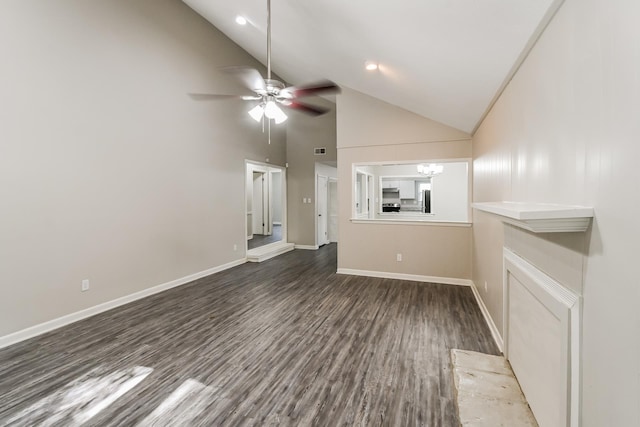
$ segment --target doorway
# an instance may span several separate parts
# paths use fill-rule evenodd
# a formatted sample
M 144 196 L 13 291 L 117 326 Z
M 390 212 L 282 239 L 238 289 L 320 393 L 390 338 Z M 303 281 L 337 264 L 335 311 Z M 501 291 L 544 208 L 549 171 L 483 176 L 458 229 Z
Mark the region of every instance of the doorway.
M 337 166 L 335 162 L 316 162 L 315 167 L 315 192 L 316 200 L 315 219 L 314 223 L 315 229 L 315 249 L 327 244 L 337 242 L 338 234 L 337 229 L 338 225 Z
M 246 215 L 247 237 L 247 251 L 286 241 L 286 202 L 285 198 L 286 176 L 284 168 L 257 162 L 246 161 Z
M 267 182 L 265 178 L 266 173 L 264 172 L 253 170 L 253 184 L 252 207 L 252 237 L 259 235 L 269 235 L 268 227 L 264 225 L 269 223 L 267 209 L 264 208 L 268 205 L 268 199 L 266 202 L 264 197 L 268 195 Z
M 328 177 L 320 175 L 317 175 L 317 235 L 316 239 L 318 248 L 319 247 L 329 243 L 328 226 L 328 211 L 329 213 L 328 204 Z

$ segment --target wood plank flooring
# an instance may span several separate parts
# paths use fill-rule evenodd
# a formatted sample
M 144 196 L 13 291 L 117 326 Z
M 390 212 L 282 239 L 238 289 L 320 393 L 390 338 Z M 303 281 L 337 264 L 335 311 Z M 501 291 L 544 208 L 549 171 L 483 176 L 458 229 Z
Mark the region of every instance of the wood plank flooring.
M 336 244 L 330 244 L 317 251 L 294 251 L 260 264 L 246 264 L 87 319 L 0 351 L 0 426 L 60 425 L 117 426 L 238 426 L 242 425 L 403 426 L 459 426 L 448 350 L 455 348 L 499 354 L 470 289 L 466 287 L 340 275 L 336 275 Z
M 257 248 L 271 243 L 278 242 L 282 240 L 282 229 L 281 225 L 274 224 L 272 227 L 272 235 L 264 235 L 254 234 L 252 239 L 247 240 L 247 246 L 249 250 Z

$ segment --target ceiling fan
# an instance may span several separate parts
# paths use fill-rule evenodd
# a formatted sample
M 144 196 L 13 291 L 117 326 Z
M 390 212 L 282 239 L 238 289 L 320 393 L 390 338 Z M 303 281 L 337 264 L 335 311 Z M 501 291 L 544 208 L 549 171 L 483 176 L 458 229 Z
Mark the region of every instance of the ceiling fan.
M 305 85 L 288 87 L 282 82 L 272 78 L 271 61 L 271 0 L 267 0 L 267 77 L 263 78 L 259 71 L 253 68 L 245 66 L 222 67 L 222 71 L 236 75 L 253 94 L 249 95 L 190 94 L 193 99 L 201 100 L 232 99 L 241 99 L 247 101 L 259 101 L 257 105 L 249 111 L 249 115 L 259 123 L 265 118 L 274 120 L 277 125 L 287 120 L 287 116 L 280 107 L 297 110 L 312 116 L 318 116 L 326 113 L 330 110 L 324 107 L 311 105 L 298 99 L 319 94 L 340 93 L 340 87 L 328 80 L 321 81 Z

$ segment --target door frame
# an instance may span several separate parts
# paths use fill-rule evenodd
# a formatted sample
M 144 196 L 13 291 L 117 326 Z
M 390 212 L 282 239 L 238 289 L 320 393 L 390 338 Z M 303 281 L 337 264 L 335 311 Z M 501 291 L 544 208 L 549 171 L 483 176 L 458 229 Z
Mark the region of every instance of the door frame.
M 318 247 L 330 243 L 330 240 L 328 234 L 328 229 L 329 225 L 328 216 L 329 208 L 328 210 L 329 196 L 328 191 L 329 177 L 321 174 L 316 174 L 316 188 L 315 231 L 315 246 Z M 319 199 L 320 190 L 319 186 L 321 178 L 325 180 L 326 184 L 326 190 L 324 195 L 325 199 L 325 209 L 323 222 L 327 225 L 325 227 L 325 232 L 326 238 L 322 243 L 319 238 L 320 225 L 320 206 Z
M 249 236 L 248 218 L 250 213 L 248 207 L 249 195 L 253 204 L 253 171 L 263 172 L 266 178 L 265 183 L 267 190 L 267 206 L 265 210 L 269 218 L 269 222 L 271 222 L 272 214 L 272 195 L 270 190 L 272 185 L 271 172 L 278 170 L 281 174 L 281 187 L 282 223 L 281 228 L 282 236 L 282 240 L 271 244 L 287 242 L 287 176 L 285 167 L 247 159 L 245 159 L 244 177 L 245 187 L 244 192 L 245 196 L 244 211 L 244 232 L 245 254 L 248 250 L 248 242 Z M 267 229 L 270 235 L 272 232 L 272 224 L 269 224 Z M 251 190 L 249 190 L 249 176 L 251 176 Z
M 338 180 L 337 178 L 329 177 L 328 179 L 327 198 L 328 220 L 328 227 L 327 232 L 329 243 L 337 243 L 337 239 L 338 233 L 337 234 L 338 203 L 337 190 Z M 335 229 L 335 240 L 330 239 L 332 235 L 331 230 L 331 215 L 332 207 L 335 202 L 336 218 Z M 330 196 L 331 193 L 330 187 L 333 182 L 336 186 L 336 199 L 333 203 Z
M 269 235 L 270 209 L 270 189 L 268 181 L 268 173 L 260 169 L 262 168 L 252 168 L 252 207 L 251 211 L 252 215 L 252 229 L 251 236 L 255 235 L 257 230 L 262 232 L 256 234 L 265 235 Z M 256 190 L 260 186 L 260 196 L 259 196 L 261 207 L 256 205 L 257 198 Z M 261 218 L 262 226 L 255 227 L 258 216 Z M 256 175 L 258 175 L 257 179 L 261 179 L 261 185 L 256 183 Z

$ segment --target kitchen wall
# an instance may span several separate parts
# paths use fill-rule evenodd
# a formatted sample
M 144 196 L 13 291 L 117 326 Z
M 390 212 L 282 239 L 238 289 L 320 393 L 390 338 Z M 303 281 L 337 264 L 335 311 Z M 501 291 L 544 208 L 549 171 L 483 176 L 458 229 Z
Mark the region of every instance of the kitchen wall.
M 566 0 L 524 63 L 479 128 L 473 140 L 475 202 L 508 200 L 582 205 L 595 207 L 595 218 L 588 233 L 537 235 L 501 225 L 499 220 L 487 214 L 474 212 L 473 278 L 496 324 L 502 328 L 502 248 L 505 243 L 549 274 L 583 296 L 582 373 L 582 426 L 640 426 L 640 331 L 638 271 L 634 256 L 640 252 L 640 222 L 640 201 L 633 183 L 639 182 L 640 82 L 638 78 L 640 33 L 640 3 L 620 0 Z M 483 290 L 485 280 L 489 291 Z
M 385 162 L 433 159 L 471 158 L 471 142 L 468 134 L 422 117 L 350 89 L 344 89 L 337 101 L 337 115 L 339 202 L 339 237 L 338 268 L 354 270 L 458 279 L 471 279 L 471 228 L 467 226 L 390 224 L 353 223 L 351 210 L 354 187 L 352 180 L 352 164 L 363 162 Z M 396 253 L 404 254 L 401 262 L 396 261 Z
M 2 216 L 0 234 L 0 336 L 190 275 L 244 258 L 244 158 L 285 165 L 285 132 L 276 128 L 270 146 L 259 125 L 249 118 L 243 102 L 195 102 L 186 95 L 190 92 L 223 92 L 234 89 L 234 84 L 216 71 L 219 66 L 238 64 L 260 67 L 258 62 L 178 0 L 113 0 L 109 2 L 4 0 L 0 17 L 0 56 L 4 60 L 0 69 L 0 195 Z M 90 291 L 80 292 L 81 280 L 90 279 Z
M 436 221 L 470 222 L 470 187 L 471 179 L 468 160 L 463 162 L 443 162 L 437 163 L 443 168 L 441 173 L 431 179 L 431 215 L 425 219 Z M 416 170 L 416 164 L 408 165 L 378 165 L 373 167 L 374 181 L 377 185 L 381 176 L 394 177 L 405 177 L 409 176 L 411 180 L 418 176 Z M 418 200 L 420 194 L 416 191 L 415 199 L 402 199 L 400 192 L 383 192 L 383 203 L 401 203 L 401 212 L 420 212 L 421 204 Z M 376 208 L 376 218 L 380 217 L 378 208 Z M 379 194 L 376 186 L 375 194 Z M 383 218 L 389 215 L 382 215 Z
M 287 148 L 286 153 L 288 165 L 287 171 L 288 229 L 288 241 L 303 246 L 314 247 L 316 243 L 315 217 L 316 213 L 315 186 L 315 162 L 332 162 L 337 160 L 336 145 L 336 104 L 318 97 L 305 100 L 311 104 L 323 106 L 332 109 L 326 114 L 315 117 L 296 112 L 289 114 L 290 118 L 286 123 Z M 321 156 L 313 155 L 316 148 L 326 147 L 326 154 Z M 303 203 L 303 198 L 311 199 L 311 203 Z

